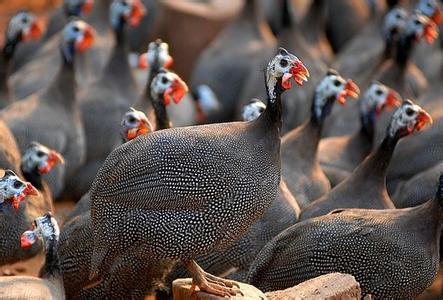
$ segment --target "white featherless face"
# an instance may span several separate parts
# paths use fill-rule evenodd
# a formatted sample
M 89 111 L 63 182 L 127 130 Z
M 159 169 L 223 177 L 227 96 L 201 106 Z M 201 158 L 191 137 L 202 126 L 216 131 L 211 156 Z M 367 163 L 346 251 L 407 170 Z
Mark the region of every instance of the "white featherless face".
M 393 137 L 399 132 L 406 135 L 410 134 L 416 130 L 420 130 L 428 123 L 432 123 L 432 119 L 428 113 L 423 109 L 409 100 L 406 100 L 393 114 L 389 128 L 389 135 Z

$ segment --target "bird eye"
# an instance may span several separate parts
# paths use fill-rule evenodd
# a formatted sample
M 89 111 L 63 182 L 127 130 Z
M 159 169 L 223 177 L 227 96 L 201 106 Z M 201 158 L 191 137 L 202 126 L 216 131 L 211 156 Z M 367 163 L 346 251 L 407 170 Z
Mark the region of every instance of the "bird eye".
M 17 181 L 15 181 L 13 185 L 14 188 L 16 189 L 20 188 L 23 184 L 21 182 Z
M 377 96 L 379 96 L 383 94 L 383 92 L 382 91 L 378 89 L 379 90 L 375 90 L 377 91 L 375 92 Z
M 136 120 L 133 116 L 129 116 L 128 121 L 128 122 L 133 123 L 137 122 L 136 121 Z
M 287 67 L 288 65 L 288 61 L 286 59 L 282 59 L 281 61 L 280 59 L 280 66 L 283 67 Z
M 28 23 L 28 19 L 25 15 L 25 17 L 23 17 L 22 22 L 23 24 L 27 24 Z
M 161 81 L 164 85 L 165 84 L 168 83 L 168 79 L 165 77 L 163 77 Z
M 37 154 L 38 157 L 42 157 L 46 154 L 42 151 L 38 151 Z
M 337 87 L 341 85 L 342 83 L 340 81 L 336 79 L 333 84 Z
M 259 112 L 262 113 L 264 112 L 264 108 L 259 108 Z
M 414 110 L 412 108 L 408 108 L 406 111 L 406 113 L 408 116 L 412 116 L 414 114 Z
M 74 26 L 73 29 L 74 32 L 78 32 L 81 30 L 76 26 Z
M 396 19 L 400 19 L 401 17 L 401 15 L 400 14 L 396 14 L 395 17 Z
M 415 21 L 414 19 L 414 23 L 415 25 L 419 25 L 422 23 L 420 21 L 416 19 Z
M 127 5 L 128 7 L 128 3 L 125 1 L 123 1 L 122 4 L 122 6 L 126 7 Z

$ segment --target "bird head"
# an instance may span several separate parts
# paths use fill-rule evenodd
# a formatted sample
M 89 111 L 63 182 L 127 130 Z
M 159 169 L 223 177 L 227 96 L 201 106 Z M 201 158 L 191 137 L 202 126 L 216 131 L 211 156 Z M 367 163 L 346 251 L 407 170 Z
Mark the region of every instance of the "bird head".
M 440 5 L 437 0 L 421 0 L 417 5 L 416 9 L 421 13 L 426 16 L 428 17 L 438 25 L 442 22 L 443 15 L 442 14 L 442 10 Z
M 331 111 L 334 102 L 337 101 L 343 105 L 346 103 L 346 97 L 358 98 L 360 91 L 357 85 L 350 79 L 345 80 L 337 71 L 330 69 L 325 76 L 316 87 L 314 100 L 312 106 L 313 104 L 313 111 L 312 111 L 314 118 L 318 121 L 322 121 Z
M 418 42 L 422 39 L 426 40 L 426 42 L 430 44 L 434 42 L 438 37 L 438 28 L 434 21 L 422 14 L 416 12 L 409 17 L 404 30 L 404 35 L 407 37 L 413 37 L 414 42 Z
M 242 117 L 243 121 L 251 121 L 256 119 L 263 113 L 266 108 L 266 106 L 263 102 L 258 99 L 253 98 L 249 102 L 249 103 L 244 106 L 242 110 Z
M 369 115 L 375 112 L 375 116 L 379 116 L 384 109 L 389 109 L 395 107 L 397 107 L 401 104 L 402 100 L 400 96 L 396 91 L 377 81 L 372 81 L 367 89 L 364 94 L 360 102 L 360 110 L 362 115 Z
M 37 189 L 30 183 L 22 180 L 11 170 L 6 170 L 4 176 L 0 180 L 0 204 L 4 205 L 6 200 L 16 209 L 18 209 L 20 202 L 24 200 L 28 195 L 37 195 L 38 193 Z
M 94 0 L 64 0 L 63 5 L 63 9 L 65 13 L 68 17 L 75 16 L 82 16 L 86 15 L 92 10 L 94 2 Z
M 68 23 L 64 28 L 62 34 L 62 45 L 63 53 L 65 57 L 68 61 L 72 61 L 73 58 L 76 52 L 80 53 L 85 51 L 93 45 L 95 32 L 92 27 L 83 21 L 79 20 L 75 20 Z
M 125 24 L 129 24 L 132 27 L 138 27 L 140 23 L 142 18 L 146 13 L 145 7 L 140 0 L 114 0 L 111 5 L 110 12 L 110 21 L 112 26 L 116 29 L 122 28 Z
M 40 237 L 43 241 L 45 247 L 48 247 L 48 241 L 58 241 L 59 235 L 60 234 L 59 227 L 57 222 L 50 212 L 49 212 L 44 215 L 35 219 L 32 225 L 32 229 L 24 232 L 21 236 L 21 248 L 25 249 L 30 248 Z
M 405 29 L 408 17 L 408 12 L 404 8 L 396 7 L 389 11 L 386 15 L 384 19 L 382 31 L 384 36 L 386 40 L 393 40 L 397 34 L 398 34 Z
M 42 25 L 33 14 L 26 11 L 21 11 L 13 16 L 10 20 L 7 27 L 5 37 L 5 46 L 4 51 L 11 56 L 15 45 L 22 41 L 34 40 L 40 38 L 42 34 Z
M 122 119 L 121 124 L 124 138 L 127 142 L 141 135 L 143 135 L 153 131 L 152 126 L 148 119 L 144 113 L 133 108 L 129 108 L 131 109 L 127 112 L 126 112 Z
M 271 94 L 274 93 L 274 89 L 277 84 L 280 83 L 280 88 L 284 90 L 290 89 L 292 87 L 291 80 L 292 79 L 299 85 L 301 85 L 308 80 L 309 75 L 309 71 L 299 59 L 294 55 L 290 53 L 284 48 L 279 48 L 276 55 L 272 59 L 269 63 L 266 70 L 266 77 L 268 89 Z
M 422 108 L 410 100 L 405 100 L 402 104 L 394 113 L 391 120 L 390 124 L 388 128 L 388 134 L 392 137 L 396 137 L 400 138 L 412 134 L 413 132 L 421 130 L 427 123 L 432 124 L 432 119 L 430 115 Z
M 171 100 L 176 104 L 180 102 L 180 101 L 188 91 L 188 88 L 185 82 L 176 74 L 162 68 L 154 78 L 151 84 L 151 94 L 153 99 L 157 99 L 161 96 L 163 99 L 165 107 L 170 104 Z
M 159 68 L 163 68 L 170 69 L 173 63 L 173 58 L 169 54 L 169 45 L 161 40 L 162 39 L 157 39 L 156 41 L 149 43 L 147 52 L 140 55 L 138 67 L 142 69 L 146 69 L 150 66 L 154 66 L 155 65 Z
M 48 173 L 58 164 L 63 164 L 64 160 L 61 154 L 54 150 L 52 150 L 41 144 L 37 142 L 32 142 L 28 148 L 25 151 L 22 157 L 22 170 L 29 173 L 36 172 L 42 175 Z

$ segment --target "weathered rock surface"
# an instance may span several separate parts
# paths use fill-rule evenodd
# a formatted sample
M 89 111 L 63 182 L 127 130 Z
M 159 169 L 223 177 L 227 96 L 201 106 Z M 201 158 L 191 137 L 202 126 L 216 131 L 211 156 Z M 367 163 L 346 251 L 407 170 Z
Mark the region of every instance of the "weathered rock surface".
M 335 300 L 361 299 L 361 290 L 359 284 L 351 274 L 331 273 L 311 279 L 291 288 L 279 291 L 265 293 L 268 300 L 312 300 L 316 299 Z
M 191 295 L 191 291 L 192 279 L 188 278 L 184 279 L 176 279 L 173 283 L 173 299 L 176 300 L 223 300 L 228 299 L 222 297 L 208 294 L 204 292 L 196 292 Z M 244 295 L 243 296 L 239 295 L 229 299 L 238 300 L 265 300 L 266 296 L 259 290 L 253 286 L 247 284 L 236 282 L 240 285 L 240 289 Z

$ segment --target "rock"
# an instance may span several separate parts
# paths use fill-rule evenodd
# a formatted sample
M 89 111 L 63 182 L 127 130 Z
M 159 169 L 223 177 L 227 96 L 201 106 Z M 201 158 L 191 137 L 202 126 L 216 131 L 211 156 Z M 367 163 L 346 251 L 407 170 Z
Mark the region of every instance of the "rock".
M 186 278 L 184 279 L 178 279 L 174 280 L 172 290 L 173 288 L 173 299 L 176 300 L 219 300 L 228 299 L 222 297 L 209 294 L 202 292 L 196 292 L 191 295 L 192 278 Z M 243 292 L 244 296 L 238 295 L 229 299 L 246 300 L 265 300 L 266 296 L 259 290 L 253 286 L 244 283 L 236 282 L 240 285 L 240 290 Z
M 328 300 L 355 299 L 361 299 L 361 290 L 359 284 L 351 274 L 332 273 L 324 275 L 309 280 L 287 289 L 279 291 L 275 291 L 266 293 L 267 300 L 305 300 L 324 299 Z

